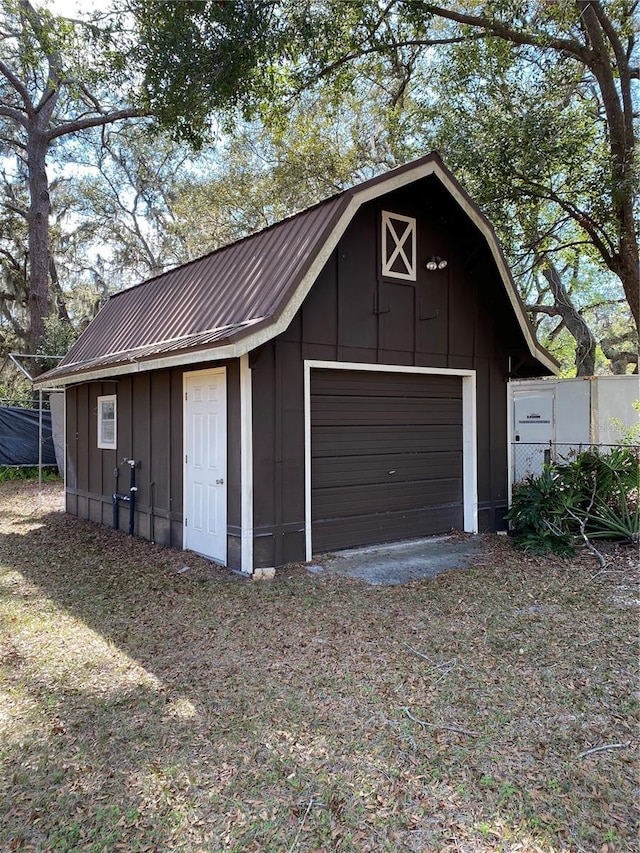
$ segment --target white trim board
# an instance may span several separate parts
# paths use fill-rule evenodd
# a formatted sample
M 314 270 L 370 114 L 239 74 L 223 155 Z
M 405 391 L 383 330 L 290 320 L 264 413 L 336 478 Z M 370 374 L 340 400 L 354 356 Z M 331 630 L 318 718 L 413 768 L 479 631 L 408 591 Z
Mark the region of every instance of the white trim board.
M 66 512 L 67 500 L 67 461 L 68 455 L 67 444 L 68 446 L 67 437 L 67 419 L 68 415 L 67 410 L 67 398 L 66 391 L 63 391 L 63 472 L 63 485 L 65 510 Z
M 326 369 L 374 372 L 456 376 L 462 378 L 463 440 L 463 522 L 465 532 L 478 533 L 477 462 L 476 370 L 460 370 L 448 368 L 439 368 L 313 360 L 304 360 L 304 419 L 305 453 L 305 546 L 306 560 L 311 561 L 313 553 L 312 544 L 311 508 L 312 492 L 311 469 L 311 370 L 316 369 Z
M 240 443 L 241 465 L 241 572 L 249 574 L 254 572 L 253 557 L 253 453 L 252 392 L 252 373 L 249 364 L 249 356 L 246 354 L 240 357 Z

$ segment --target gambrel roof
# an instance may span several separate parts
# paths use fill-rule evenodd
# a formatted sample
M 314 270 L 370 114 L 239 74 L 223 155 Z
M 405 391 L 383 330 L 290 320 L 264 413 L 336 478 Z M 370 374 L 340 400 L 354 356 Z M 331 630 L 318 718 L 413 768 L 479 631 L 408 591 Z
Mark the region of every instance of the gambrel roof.
M 485 238 L 531 355 L 555 374 L 558 364 L 537 342 L 493 228 L 435 152 L 344 191 L 270 227 L 112 296 L 58 366 L 37 379 L 37 385 L 62 385 L 164 367 L 217 361 L 245 354 L 286 329 L 351 221 L 362 204 L 431 175 L 437 178 Z

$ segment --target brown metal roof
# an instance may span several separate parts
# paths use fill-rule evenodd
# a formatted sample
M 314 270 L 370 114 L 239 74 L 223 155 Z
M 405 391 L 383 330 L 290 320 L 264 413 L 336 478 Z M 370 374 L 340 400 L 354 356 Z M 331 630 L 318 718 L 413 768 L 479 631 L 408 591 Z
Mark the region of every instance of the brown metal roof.
M 60 368 L 120 353 L 128 353 L 142 347 L 182 338 L 247 322 L 271 318 L 276 314 L 283 296 L 304 273 L 315 246 L 321 242 L 343 204 L 343 197 L 339 196 L 265 230 L 119 293 L 110 299 L 60 364 Z
M 225 345 L 230 345 L 229 354 L 235 354 L 233 343 L 250 335 L 253 342 L 256 330 L 271 328 L 277 334 L 277 321 L 284 322 L 307 292 L 331 243 L 338 239 L 359 204 L 399 185 L 435 172 L 472 216 L 490 242 L 495 242 L 497 263 L 531 350 L 545 361 L 551 357 L 538 346 L 490 225 L 435 153 L 412 162 L 349 189 L 264 230 L 112 296 L 58 366 L 35 380 L 40 385 L 49 385 L 57 381 L 79 381 L 86 376 L 110 375 L 144 368 L 144 362 L 173 355 L 185 362 L 197 360 L 191 355 L 199 351 L 208 358 L 223 357 Z
M 103 354 L 91 359 L 60 365 L 44 374 L 51 382 L 59 378 L 83 373 L 102 368 L 114 368 L 135 363 L 143 363 L 161 355 L 182 352 L 200 351 L 204 347 L 212 347 L 232 341 L 236 335 L 256 325 L 251 321 L 208 331 L 189 335 L 175 339 L 157 342 L 153 344 L 130 349 L 124 352 L 118 352 Z

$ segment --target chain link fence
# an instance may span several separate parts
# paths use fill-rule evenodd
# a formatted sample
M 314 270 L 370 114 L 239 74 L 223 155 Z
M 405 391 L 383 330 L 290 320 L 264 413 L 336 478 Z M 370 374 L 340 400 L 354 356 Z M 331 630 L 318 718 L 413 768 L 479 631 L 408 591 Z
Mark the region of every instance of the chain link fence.
M 542 473 L 545 465 L 555 463 L 560 463 L 574 459 L 577 454 L 588 449 L 595 449 L 604 454 L 624 445 L 616 444 L 562 443 L 548 441 L 539 443 L 523 442 L 512 442 L 511 449 L 511 486 L 529 476 L 537 476 Z M 640 447 L 635 449 L 640 453 Z

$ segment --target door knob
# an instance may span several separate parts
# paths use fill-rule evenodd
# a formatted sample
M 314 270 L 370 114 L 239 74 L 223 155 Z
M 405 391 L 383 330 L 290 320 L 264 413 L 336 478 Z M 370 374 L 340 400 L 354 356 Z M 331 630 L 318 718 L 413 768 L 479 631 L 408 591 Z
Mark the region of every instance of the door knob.
M 216 484 L 218 484 L 220 485 L 224 483 L 224 479 L 222 478 L 220 479 L 216 479 Z

